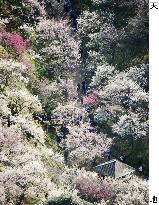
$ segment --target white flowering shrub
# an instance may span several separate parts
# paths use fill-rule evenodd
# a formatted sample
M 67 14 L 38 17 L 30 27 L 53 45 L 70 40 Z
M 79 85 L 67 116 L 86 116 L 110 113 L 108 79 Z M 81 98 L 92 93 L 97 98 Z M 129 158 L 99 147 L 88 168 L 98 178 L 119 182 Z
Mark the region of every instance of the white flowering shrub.
M 105 63 L 106 58 L 105 54 L 109 54 L 111 51 L 111 45 L 115 40 L 118 36 L 118 35 L 117 31 L 112 22 L 113 22 L 113 14 L 112 14 L 108 12 L 104 13 L 100 13 L 97 11 L 90 12 L 90 11 L 85 10 L 79 17 L 77 20 L 78 22 L 78 32 L 82 39 L 85 43 L 84 47 L 83 54 L 85 54 L 89 60 L 88 64 L 90 64 L 89 62 L 93 61 L 95 63 L 93 64 L 101 63 Z
M 126 5 L 124 6 L 128 5 L 126 6 L 130 5 L 128 6 L 135 6 L 133 5 L 137 6 L 141 6 L 141 3 L 143 5 L 147 3 L 147 1 L 142 0 L 136 1 L 138 0 L 133 0 L 129 1 L 131 0 L 125 1 L 126 0 L 122 1 L 119 1 L 121 6 Z M 113 0 L 108 1 L 106 0 L 94 0 L 92 1 L 95 6 L 97 4 L 98 5 L 102 4 L 107 3 L 115 4 L 115 1 Z
M 38 85 L 39 94 L 41 102 L 45 107 L 45 109 L 52 112 L 52 110 L 53 110 L 58 106 L 59 102 L 63 105 L 67 103 L 68 102 L 72 101 L 77 98 L 77 94 L 75 84 L 72 79 L 65 80 L 63 79 L 58 79 L 57 82 L 52 82 L 50 83 L 46 80 L 41 81 L 39 87 Z
M 74 127 L 68 126 L 69 132 L 69 133 L 66 140 L 62 140 L 61 144 L 62 146 L 66 146 L 68 148 L 70 157 L 70 161 L 74 164 L 82 163 L 86 161 L 88 162 L 92 160 L 96 157 L 100 156 L 101 157 L 103 153 L 107 151 L 110 147 L 112 143 L 112 140 L 105 135 L 94 133 L 90 131 L 89 130 L 89 125 L 87 124 L 83 124 L 79 127 L 75 126 Z
M 60 177 L 61 184 L 62 183 L 76 185 L 79 189 L 80 190 L 79 194 L 82 194 L 88 197 L 87 200 L 93 200 L 95 196 L 99 197 L 97 201 L 99 201 L 94 204 L 103 205 L 116 204 L 120 205 L 122 203 L 126 205 L 128 201 L 133 205 L 134 204 L 139 204 L 146 205 L 148 202 L 148 182 L 133 175 L 128 175 L 123 178 L 115 179 L 110 178 L 108 177 L 100 178 L 96 172 L 93 172 L 87 171 L 83 168 L 80 169 L 76 167 L 72 167 L 70 168 L 66 168 L 65 170 Z M 103 192 L 99 192 L 100 188 L 102 188 Z M 89 194 L 91 194 L 91 198 L 89 199 Z M 103 193 L 103 195 L 100 199 L 100 197 Z
M 113 203 L 119 205 L 122 203 L 124 205 L 126 205 L 129 200 L 129 204 L 133 205 L 134 204 L 139 204 L 144 205 L 148 204 L 148 182 L 142 180 L 137 177 L 134 176 L 130 178 L 129 177 L 125 179 L 116 180 L 112 181 L 114 188 L 115 200 L 114 199 Z
M 22 201 L 26 200 L 27 196 L 28 198 L 30 197 L 34 199 L 33 201 L 36 203 L 41 201 L 42 202 L 46 201 L 45 197 L 45 193 L 49 193 L 48 194 L 50 198 L 56 191 L 57 190 L 56 185 L 53 184 L 50 179 L 47 175 L 46 170 L 44 167 L 44 165 L 37 161 L 37 158 L 36 161 L 33 160 L 26 163 L 20 167 L 18 168 L 10 168 L 3 172 L 1 172 L 1 177 L 4 189 L 3 195 L 5 199 L 3 199 L 4 203 L 2 204 L 15 204 L 16 200 L 17 202 L 19 198 L 22 193 L 24 194 L 23 199 Z M 38 193 L 38 198 L 37 196 Z
M 143 136 L 146 136 L 148 132 L 148 122 L 141 122 L 141 120 L 139 116 L 136 114 L 132 113 L 128 115 L 122 115 L 117 123 L 113 125 L 113 128 L 114 132 L 118 133 L 121 137 L 130 136 L 134 136 L 134 140 L 135 138 L 139 138 Z
M 106 85 L 108 84 L 108 80 L 112 78 L 113 75 L 114 77 L 115 73 L 115 67 L 113 66 L 107 65 L 109 64 L 102 64 L 104 65 L 99 66 L 101 65 L 97 66 L 97 68 L 95 74 L 92 78 L 92 81 L 90 85 L 93 86 L 98 87 L 96 88 L 100 89 L 102 85 Z
M 113 71 L 108 76 L 108 72 L 103 73 L 106 68 L 103 65 L 102 74 L 101 76 L 98 67 L 96 72 L 92 79 L 91 85 L 95 87 L 100 87 L 99 94 L 100 92 L 100 102 L 98 107 L 94 113 L 94 118 L 97 123 L 105 132 L 113 137 L 114 146 L 113 151 L 123 155 L 127 157 L 128 163 L 132 163 L 136 161 L 142 161 L 146 168 L 148 165 L 148 114 L 148 65 L 142 65 L 139 67 L 132 67 L 124 71 L 112 73 Z
M 66 20 L 62 20 L 58 21 L 56 19 L 53 19 L 49 20 L 41 20 L 37 26 L 36 28 L 35 41 L 35 45 L 38 50 L 39 54 L 43 57 L 43 61 L 37 62 L 39 69 L 40 74 L 50 78 L 55 76 L 61 74 L 64 76 L 66 75 L 66 72 L 71 72 L 75 71 L 78 67 L 79 59 L 80 61 L 79 48 L 79 42 L 77 36 L 76 38 L 72 35 L 70 26 L 69 26 L 67 21 Z
M 38 18 L 38 17 L 42 17 L 49 18 L 54 16 L 59 17 L 61 17 L 63 15 L 64 5 L 64 0 L 60 1 L 54 0 L 47 0 L 43 1 L 35 0 L 23 0 L 24 4 L 26 5 L 30 5 L 31 10 L 29 15 L 33 18 L 34 16 L 34 21 L 36 20 L 35 17 Z
M 21 130 L 28 139 L 32 139 L 32 141 L 38 141 L 43 144 L 45 140 L 45 134 L 41 126 L 36 124 L 35 123 L 32 118 L 28 117 L 29 116 L 20 115 L 16 117 L 11 117 L 11 120 L 18 125 Z
M 70 103 L 63 105 L 59 105 L 52 113 L 54 117 L 55 115 L 55 119 L 52 119 L 56 122 L 63 123 L 63 122 L 69 125 L 74 125 L 78 122 L 77 121 L 85 122 L 87 117 L 87 113 L 84 108 L 82 108 L 79 106 L 78 106 L 76 101 L 73 101 L 69 102 Z
M 95 205 L 146 205 L 148 201 L 148 189 L 147 182 L 133 176 L 115 180 L 108 177 L 100 177 L 97 173 L 90 171 L 95 165 L 105 159 L 106 153 L 114 148 L 119 152 L 135 160 L 128 161 L 138 167 L 137 163 L 142 161 L 143 167 L 147 167 L 148 156 L 148 67 L 146 63 L 147 55 L 147 46 L 145 42 L 147 38 L 147 20 L 146 1 L 140 0 L 125 1 L 103 0 L 80 1 L 60 0 L 22 0 L 18 1 L 4 1 L 1 9 L 0 28 L 0 139 L 0 205 L 32 205 L 65 204 L 84 205 L 90 202 Z M 89 87 L 89 93 L 83 97 L 77 89 L 77 84 L 84 80 Z M 64 124 L 59 130 L 56 125 Z
M 149 74 L 148 65 L 142 64 L 144 65 L 142 65 L 139 67 L 131 67 L 126 74 L 127 76 L 128 77 L 132 79 L 134 81 L 138 83 L 140 87 L 142 87 L 145 91 L 146 89 L 146 93 L 148 90 L 149 78 Z
M 112 79 L 108 82 L 108 85 L 103 88 L 103 97 L 105 100 L 110 102 L 115 105 L 122 105 L 122 106 L 127 108 L 130 107 L 136 103 L 143 101 L 148 102 L 148 96 L 146 92 L 134 81 L 127 77 L 125 73 L 119 73 Z
M 19 78 L 19 81 L 22 73 L 26 73 L 27 72 L 27 68 L 26 66 L 22 64 L 12 60 L 13 59 L 0 59 L 0 89 L 4 90 L 6 86 L 9 86 L 14 87 L 16 84 Z
M 1 163 L 5 165 L 6 163 L 9 166 L 13 165 L 13 161 L 12 160 L 13 156 L 19 152 L 19 153 L 23 152 L 21 151 L 26 149 L 25 148 L 22 143 L 22 138 L 20 130 L 19 130 L 15 127 L 0 127 L 0 153 Z
M 34 96 L 30 94 L 27 90 L 11 90 L 6 93 L 7 95 L 7 99 L 10 110 L 11 108 L 12 114 L 28 113 L 26 112 L 32 113 L 41 111 L 42 109 L 40 101 L 38 100 L 38 96 Z
M 7 100 L 5 95 L 0 95 L 0 118 L 3 117 L 5 117 L 11 114 L 11 110 L 9 109 Z
M 27 204 L 40 204 L 48 200 L 52 199 L 56 200 L 56 198 L 65 197 L 70 197 L 74 198 L 74 200 L 78 199 L 77 195 L 77 191 L 67 186 L 67 190 L 61 186 L 60 189 L 57 185 L 52 182 L 52 177 L 54 177 L 54 174 L 59 175 L 61 169 L 59 166 L 63 164 L 63 159 L 62 155 L 58 153 L 54 153 L 52 150 L 38 144 L 36 148 L 32 146 L 32 148 L 23 138 L 23 134 L 16 125 L 6 128 L 8 127 L 0 127 L 0 156 L 1 160 L 0 187 L 1 196 L 0 194 L 0 203 L 3 205 L 8 205 L 23 202 Z M 48 196 L 46 200 L 45 196 L 46 192 Z

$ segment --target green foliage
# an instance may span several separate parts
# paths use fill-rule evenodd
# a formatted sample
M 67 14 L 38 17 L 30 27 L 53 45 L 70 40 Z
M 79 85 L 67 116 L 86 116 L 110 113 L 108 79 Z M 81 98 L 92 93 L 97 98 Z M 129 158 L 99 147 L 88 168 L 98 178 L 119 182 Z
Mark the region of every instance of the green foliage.
M 113 0 L 105 1 L 99 1 L 99 3 L 94 3 L 92 4 L 87 0 L 82 3 L 83 12 L 84 10 L 95 11 L 99 15 L 101 20 L 104 20 L 105 16 L 109 16 L 110 12 L 113 16 L 113 20 L 112 24 L 116 27 L 118 33 L 118 37 L 109 43 L 110 47 L 105 49 L 103 48 L 100 52 L 97 44 L 93 49 L 92 49 L 87 46 L 88 42 L 91 44 L 95 44 L 89 40 L 89 35 L 83 38 L 83 57 L 85 61 L 88 60 L 89 62 L 88 56 L 88 52 L 92 50 L 98 52 L 99 52 L 99 56 L 103 56 L 106 62 L 115 66 L 118 70 L 123 70 L 130 66 L 139 65 L 143 63 L 148 63 L 148 38 L 149 32 L 148 27 L 148 17 L 147 13 L 148 9 L 148 5 L 145 1 L 140 9 L 137 3 L 132 2 L 118 1 Z M 90 35 L 99 31 L 91 30 Z
M 32 18 L 28 18 L 30 17 L 31 6 L 23 4 L 23 0 L 1 0 L 0 3 L 0 9 L 1 17 L 3 18 L 7 18 L 9 19 L 11 15 L 13 17 L 10 19 L 6 29 L 8 31 L 13 31 L 17 30 L 19 26 L 20 26 L 24 23 L 31 23 L 33 24 L 34 22 Z
M 57 142 L 55 138 L 55 133 L 53 133 L 53 130 L 48 127 L 52 127 L 49 125 L 48 126 L 47 133 L 47 137 L 45 143 L 45 145 L 49 148 L 51 148 L 55 151 L 60 151 L 60 147 L 59 147 Z
M 59 77 L 53 72 L 51 71 L 53 70 L 49 70 L 49 68 L 45 65 L 51 64 L 53 67 L 53 65 L 58 63 L 58 59 L 57 58 L 47 59 L 43 58 L 43 60 L 35 60 L 35 64 L 39 78 L 40 79 L 45 79 L 45 78 L 51 81 L 53 81 L 57 79 Z
M 148 143 L 148 137 L 141 139 L 137 139 L 133 141 L 134 146 L 133 147 L 133 153 L 132 150 L 132 140 L 131 142 L 128 138 L 124 138 L 118 137 L 116 136 L 114 139 L 114 145 L 112 146 L 112 150 L 114 157 L 118 158 L 120 156 L 125 156 L 125 163 L 129 164 L 131 166 L 135 167 L 136 169 L 142 164 L 143 164 L 144 170 L 143 170 L 145 175 L 148 175 L 149 171 L 149 160 Z

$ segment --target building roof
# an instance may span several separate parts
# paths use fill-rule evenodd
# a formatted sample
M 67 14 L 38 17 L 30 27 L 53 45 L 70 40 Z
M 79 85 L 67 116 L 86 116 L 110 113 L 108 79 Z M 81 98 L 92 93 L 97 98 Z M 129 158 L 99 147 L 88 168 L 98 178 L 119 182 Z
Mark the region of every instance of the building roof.
M 135 171 L 136 170 L 132 167 L 126 164 L 115 159 L 109 161 L 99 165 L 95 167 L 96 171 L 101 174 L 109 176 L 115 178 L 119 178 L 131 173 Z

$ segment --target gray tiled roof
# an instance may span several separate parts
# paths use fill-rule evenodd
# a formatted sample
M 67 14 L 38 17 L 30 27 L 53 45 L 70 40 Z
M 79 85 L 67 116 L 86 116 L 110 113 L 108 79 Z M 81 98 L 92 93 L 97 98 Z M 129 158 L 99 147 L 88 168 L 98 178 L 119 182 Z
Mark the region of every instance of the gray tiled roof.
M 136 170 L 132 167 L 115 159 L 109 161 L 99 165 L 95 167 L 95 168 L 97 172 L 102 174 L 105 175 L 115 178 L 123 177 L 124 176 L 135 171 Z

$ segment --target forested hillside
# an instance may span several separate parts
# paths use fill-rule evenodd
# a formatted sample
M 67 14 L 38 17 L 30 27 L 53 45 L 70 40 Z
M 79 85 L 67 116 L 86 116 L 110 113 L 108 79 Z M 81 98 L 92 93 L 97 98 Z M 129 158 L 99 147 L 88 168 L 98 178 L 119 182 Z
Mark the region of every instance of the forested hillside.
M 148 51 L 148 2 L 143 0 L 36 0 L 0 0 L 0 205 L 129 205 L 148 205 L 149 150 L 148 125 L 148 94 L 149 90 Z M 119 167 L 122 172 L 121 177 L 96 170 L 98 166 L 107 166 L 103 164 L 119 163 L 128 168 Z M 109 171 L 114 168 L 110 166 Z

